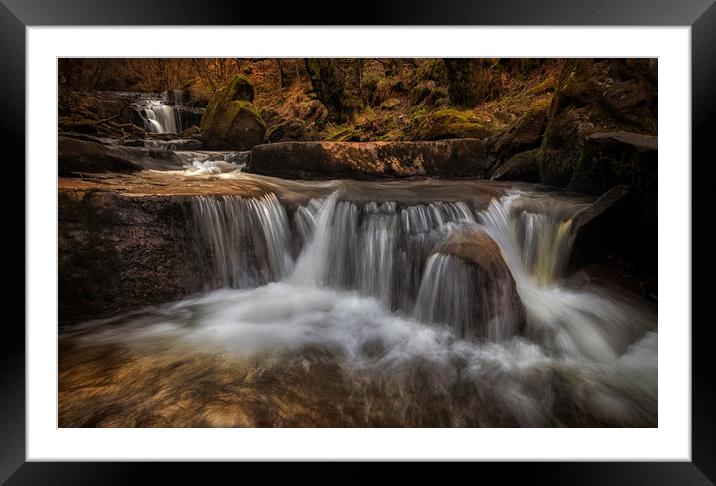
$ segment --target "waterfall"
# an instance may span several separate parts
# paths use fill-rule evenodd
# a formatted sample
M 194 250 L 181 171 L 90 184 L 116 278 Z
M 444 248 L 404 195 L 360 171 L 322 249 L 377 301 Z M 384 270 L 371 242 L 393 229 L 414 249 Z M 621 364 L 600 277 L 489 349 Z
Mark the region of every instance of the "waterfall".
M 273 192 L 257 198 L 229 196 L 195 196 L 186 207 L 187 234 L 202 272 L 191 277 L 204 279 L 207 292 L 177 301 L 61 330 L 62 349 L 109 358 L 123 372 L 106 374 L 106 366 L 84 367 L 75 375 L 60 374 L 62 397 L 74 395 L 87 406 L 84 415 L 104 425 L 146 424 L 147 410 L 173 410 L 166 425 L 311 426 L 499 426 L 654 427 L 658 425 L 657 320 L 653 310 L 611 290 L 571 279 L 566 267 L 574 237 L 571 219 L 585 204 L 563 196 L 510 191 L 478 212 L 464 202 L 347 201 L 349 190 L 286 208 Z M 76 425 L 76 419 L 60 406 L 62 423 Z M 168 385 L 160 395 L 156 391 L 157 378 L 146 379 L 148 371 Z M 86 389 L 94 390 L 102 400 L 86 400 Z M 140 399 L 124 392 L 128 387 L 141 392 Z M 191 403 L 191 407 L 167 407 L 167 403 Z M 99 379 L 112 384 L 96 388 Z M 175 233 L 184 239 L 184 226 Z
M 243 198 L 232 196 L 198 196 L 193 198 L 191 208 L 195 246 L 206 268 L 209 287 L 218 287 L 227 286 L 235 288 L 251 287 L 282 279 L 288 274 L 294 264 L 290 254 L 290 231 L 285 210 L 273 193 L 259 198 Z
M 397 311 L 429 324 L 447 326 L 459 337 L 499 342 L 521 333 L 555 352 L 602 361 L 613 359 L 654 324 L 652 316 L 617 295 L 594 287 L 575 289 L 561 283 L 574 238 L 570 218 L 585 205 L 551 198 L 547 202 L 518 192 L 491 201 L 487 209 L 476 214 L 463 202 L 435 202 L 402 206 L 393 201 L 361 203 L 343 200 L 338 190 L 330 196 L 298 207 L 291 218 L 273 193 L 260 198 L 218 197 L 195 197 L 193 204 L 193 218 L 208 274 L 209 287 L 228 286 L 242 289 L 282 280 L 293 286 L 353 291 L 376 300 L 388 311 Z M 484 268 L 442 250 L 452 236 L 464 234 L 468 245 L 474 237 L 462 230 L 483 231 L 491 240 L 497 254 Z M 487 249 L 477 246 L 478 257 L 485 257 Z M 295 262 L 292 249 L 296 243 L 298 247 Z
M 548 349 L 576 357 L 605 362 L 613 360 L 624 352 L 632 342 L 654 326 L 654 316 L 634 301 L 609 290 L 592 286 L 576 289 L 562 283 L 560 279 L 570 255 L 574 235 L 571 230 L 571 217 L 583 206 L 552 200 L 537 200 L 520 192 L 513 192 L 502 198 L 492 200 L 487 209 L 477 215 L 478 222 L 499 246 L 508 267 L 513 275 L 520 298 L 525 307 L 527 320 L 525 333 Z M 539 214 L 532 213 L 534 202 L 543 212 Z
M 439 202 L 401 207 L 395 202 L 370 202 L 361 204 L 350 201 L 340 201 L 338 192 L 323 201 L 312 201 L 295 213 L 294 222 L 300 240 L 305 243 L 290 281 L 295 284 L 353 290 L 381 301 L 389 309 L 412 310 L 425 263 L 432 248 L 452 230 L 462 225 L 474 223 L 473 211 L 463 202 L 447 203 Z
M 181 97 L 173 96 L 171 100 L 169 96 L 166 95 L 160 99 L 146 99 L 141 106 L 140 113 L 144 121 L 145 129 L 151 133 L 169 133 L 176 134 L 181 133 L 182 129 L 181 117 L 179 107 L 181 103 Z

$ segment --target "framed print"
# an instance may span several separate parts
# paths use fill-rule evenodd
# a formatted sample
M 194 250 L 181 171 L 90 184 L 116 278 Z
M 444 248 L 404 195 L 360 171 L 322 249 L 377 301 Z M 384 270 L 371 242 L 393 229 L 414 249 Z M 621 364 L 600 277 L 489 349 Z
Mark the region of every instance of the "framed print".
M 692 199 L 694 160 L 703 159 L 712 116 L 716 75 L 711 54 L 716 10 L 708 1 L 681 5 L 591 4 L 494 2 L 363 6 L 349 19 L 320 21 L 286 10 L 224 4 L 39 2 L 4 1 L 2 12 L 8 113 L 4 131 L 26 166 L 26 315 L 24 332 L 15 324 L 5 359 L 1 478 L 11 484 L 114 480 L 133 481 L 137 470 L 127 465 L 100 466 L 96 461 L 468 461 L 492 468 L 490 461 L 520 461 L 508 474 L 579 483 L 710 484 L 714 477 L 713 378 L 708 325 L 692 317 L 693 294 L 708 288 L 691 284 L 693 210 L 705 207 Z M 369 475 L 366 465 L 353 465 L 357 478 Z

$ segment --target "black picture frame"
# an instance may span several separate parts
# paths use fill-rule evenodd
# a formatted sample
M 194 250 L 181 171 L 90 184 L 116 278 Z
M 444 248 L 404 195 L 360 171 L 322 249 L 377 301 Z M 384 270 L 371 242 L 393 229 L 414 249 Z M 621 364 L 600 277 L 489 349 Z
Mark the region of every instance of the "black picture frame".
M 301 2 L 289 3 L 167 0 L 0 0 L 1 82 L 5 112 L 1 119 L 5 148 L 11 148 L 16 160 L 25 160 L 25 92 L 26 26 L 95 25 L 455 25 L 691 26 L 692 84 L 692 221 L 699 221 L 698 215 L 712 205 L 693 196 L 704 197 L 705 191 L 698 191 L 697 186 L 711 180 L 703 174 L 703 168 L 714 163 L 708 139 L 716 133 L 714 121 L 716 108 L 716 5 L 713 0 L 581 0 L 455 0 L 399 2 L 395 0 L 363 0 L 354 12 L 339 9 L 335 3 L 317 0 L 307 5 Z M 510 465 L 487 463 L 463 465 L 478 470 L 481 477 L 487 469 L 499 472 L 501 480 L 527 477 L 532 483 L 565 484 L 714 484 L 716 480 L 716 382 L 713 377 L 714 358 L 710 320 L 692 318 L 692 462 L 599 463 L 523 463 Z M 112 463 L 51 463 L 25 462 L 25 334 L 18 319 L 5 318 L 3 349 L 0 358 L 0 483 L 15 484 L 121 484 L 142 482 L 147 469 L 169 470 L 167 465 Z M 353 464 L 341 481 L 366 482 L 375 478 L 368 464 Z M 700 295 L 702 303 L 713 286 L 692 284 L 692 314 Z M 709 230 L 692 226 L 692 261 L 696 242 L 708 244 L 713 252 L 713 239 L 695 237 L 695 232 L 705 233 Z M 705 275 L 712 267 L 700 259 L 691 276 Z M 26 246 L 24 229 L 21 238 L 12 238 L 9 250 Z M 214 470 L 212 482 L 222 482 L 221 475 L 232 464 L 226 464 Z M 185 466 L 170 465 L 174 474 L 184 474 Z M 672 161 L 675 170 L 687 170 L 682 161 Z M 422 467 L 416 466 L 413 471 L 428 479 Z M 241 475 L 251 476 L 244 464 Z M 236 481 L 229 474 L 224 481 Z M 334 12 L 332 18 L 320 14 Z

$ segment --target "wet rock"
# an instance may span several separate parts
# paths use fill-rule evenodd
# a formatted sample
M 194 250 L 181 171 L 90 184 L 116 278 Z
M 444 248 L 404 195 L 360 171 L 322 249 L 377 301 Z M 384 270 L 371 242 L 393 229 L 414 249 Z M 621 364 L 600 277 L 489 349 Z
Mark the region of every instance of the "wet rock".
M 536 183 L 540 182 L 539 149 L 531 150 L 516 154 L 498 166 L 490 179 L 497 180 L 511 180 Z
M 183 130 L 181 134 L 180 133 L 181 138 L 190 138 L 201 134 L 199 125 L 193 125 Z
M 172 196 L 129 197 L 110 192 L 61 191 L 58 198 L 59 210 L 58 256 L 59 294 L 59 317 L 61 322 L 92 318 L 145 305 L 166 302 L 200 290 L 200 279 L 194 278 L 200 270 L 192 267 L 196 259 L 187 238 L 183 208 L 187 198 Z
M 643 275 L 651 275 L 656 276 L 658 251 L 656 226 L 651 226 L 648 222 L 635 217 L 634 206 L 634 190 L 625 185 L 621 185 L 609 189 L 594 202 L 573 217 L 574 242 L 569 264 L 570 268 L 577 269 L 596 262 L 603 263 L 605 256 L 616 256 L 627 261 Z
M 629 187 L 622 185 L 613 188 L 606 192 L 594 202 L 575 215 L 573 219 L 572 230 L 578 233 L 583 231 L 591 225 L 598 223 L 599 219 L 603 217 L 611 211 L 618 207 L 619 203 L 622 202 L 629 192 Z
M 460 304 L 470 306 L 465 312 L 471 316 L 471 322 L 462 333 L 464 337 L 473 337 L 493 340 L 498 336 L 503 338 L 519 334 L 523 330 L 525 319 L 525 311 L 516 288 L 514 279 L 502 256 L 498 246 L 486 232 L 479 230 L 465 230 L 453 234 L 445 241 L 441 242 L 433 249 L 434 253 L 446 255 L 460 259 L 470 265 L 474 288 L 471 293 L 471 298 L 460 299 Z M 445 298 L 450 299 L 449 295 Z
M 122 146 L 118 145 L 106 145 L 89 141 L 60 136 L 58 143 L 58 169 L 60 175 L 68 175 L 74 173 L 114 172 L 123 173 L 135 172 L 145 169 L 176 169 L 181 167 L 181 162 L 173 151 L 157 149 Z
M 253 97 L 253 87 L 245 77 L 238 75 L 216 94 L 209 104 L 201 120 L 201 130 L 207 148 L 213 150 L 247 150 L 263 142 L 267 126 L 252 103 Z
M 181 121 L 181 127 L 190 127 L 194 125 L 201 126 L 201 121 L 205 112 L 205 108 L 198 107 L 180 106 L 176 107 L 179 117 Z
M 253 149 L 245 171 L 287 178 L 356 178 L 430 176 L 445 177 L 484 177 L 488 167 L 484 141 L 472 139 L 425 142 L 287 142 L 260 145 Z
M 136 162 L 112 153 L 110 146 L 88 141 L 64 137 L 59 137 L 58 173 L 64 175 L 80 172 L 135 172 L 141 170 L 141 166 Z

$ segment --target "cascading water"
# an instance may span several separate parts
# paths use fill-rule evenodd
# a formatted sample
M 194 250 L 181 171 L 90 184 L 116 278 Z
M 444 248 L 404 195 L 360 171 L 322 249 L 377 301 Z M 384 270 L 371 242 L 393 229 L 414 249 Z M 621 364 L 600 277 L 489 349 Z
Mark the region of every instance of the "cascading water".
M 408 206 L 401 208 L 394 202 L 358 204 L 350 201 L 338 201 L 339 193 L 335 193 L 322 203 L 313 202 L 297 211 L 295 219 L 299 234 L 307 243 L 298 260 L 291 282 L 300 285 L 326 286 L 357 291 L 364 295 L 378 299 L 389 309 L 399 309 L 409 311 L 412 307 L 419 286 L 424 264 L 432 248 L 453 229 L 474 222 L 473 212 L 465 203 L 434 203 Z
M 551 195 L 512 191 L 477 212 L 464 202 L 350 201 L 342 190 L 287 210 L 273 193 L 260 198 L 217 196 L 193 198 L 189 218 L 195 245 L 206 270 L 207 288 L 224 288 L 152 310 L 79 326 L 63 336 L 69 342 L 121 345 L 152 357 L 167 384 L 161 400 L 181 401 L 182 408 L 169 412 L 169 424 L 206 425 L 377 426 L 656 426 L 656 320 L 654 312 L 633 300 L 591 285 L 574 287 L 564 278 L 573 240 L 572 218 L 585 204 Z M 449 251 L 451 243 L 470 246 L 478 234 L 488 250 L 493 244 L 497 252 L 482 267 Z M 192 392 L 196 377 L 217 376 L 203 392 Z M 138 415 L 127 413 L 115 422 L 126 427 L 136 423 Z M 194 356 L 191 368 L 178 356 Z
M 176 134 L 181 133 L 182 129 L 181 118 L 179 108 L 181 104 L 181 98 L 169 101 L 169 97 L 166 95 L 159 99 L 149 99 L 144 100 L 141 106 L 140 113 L 144 121 L 146 130 L 151 133 L 169 133 Z
M 201 256 L 207 260 L 206 268 L 210 269 L 208 278 L 212 288 L 224 286 L 239 288 L 251 287 L 278 280 L 286 276 L 294 264 L 289 252 L 290 244 L 290 234 L 286 212 L 274 194 L 268 194 L 264 197 L 245 199 L 231 196 L 215 197 L 201 196 L 194 198 L 192 202 L 195 248 L 208 253 Z
M 592 360 L 608 362 L 623 353 L 630 344 L 656 325 L 654 316 L 636 304 L 605 289 L 599 288 L 573 289 L 558 282 L 569 258 L 574 237 L 570 229 L 571 221 L 558 201 L 551 200 L 551 211 L 535 215 L 524 204 L 538 202 L 544 207 L 544 199 L 535 201 L 518 192 L 491 202 L 487 210 L 479 214 L 478 221 L 499 246 L 515 280 L 520 297 L 527 311 L 527 335 L 553 350 Z

